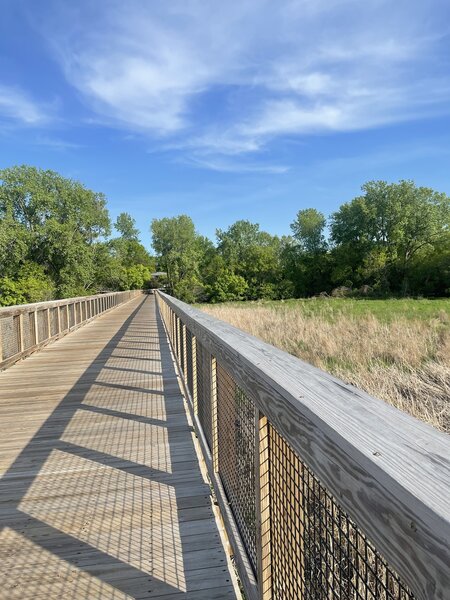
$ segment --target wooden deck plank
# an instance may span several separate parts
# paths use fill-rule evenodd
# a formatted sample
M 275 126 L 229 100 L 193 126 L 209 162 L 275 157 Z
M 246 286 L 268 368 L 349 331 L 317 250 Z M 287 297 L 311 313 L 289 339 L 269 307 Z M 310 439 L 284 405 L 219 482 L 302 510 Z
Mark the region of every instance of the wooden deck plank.
M 106 314 L 0 374 L 0 599 L 104 599 L 159 598 L 163 600 L 236 598 L 228 563 L 212 508 L 210 490 L 201 473 L 189 421 L 166 337 L 155 309 L 154 297 L 138 298 Z

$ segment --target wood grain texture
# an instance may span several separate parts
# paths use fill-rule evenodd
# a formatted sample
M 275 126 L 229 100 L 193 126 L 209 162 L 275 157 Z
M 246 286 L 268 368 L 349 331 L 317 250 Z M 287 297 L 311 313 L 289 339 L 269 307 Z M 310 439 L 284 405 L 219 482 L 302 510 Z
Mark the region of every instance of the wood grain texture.
M 450 437 L 322 371 L 231 326 L 162 293 L 157 294 L 188 327 L 200 343 L 226 366 L 257 407 L 300 456 L 412 590 L 419 600 L 447 599 L 450 587 Z
M 81 600 L 147 598 L 205 600 L 236 598 L 228 563 L 213 511 L 209 487 L 201 474 L 190 423 L 164 330 L 156 313 L 153 296 L 140 296 L 104 315 L 0 374 L 0 599 Z
M 245 551 L 245 547 L 219 475 L 217 471 L 217 459 L 214 461 L 198 415 L 196 401 L 192 398 L 185 379 L 181 376 L 179 363 L 174 352 L 174 360 L 177 366 L 186 399 L 187 398 L 189 411 L 197 436 L 210 482 L 214 490 L 215 496 L 232 551 L 234 560 L 238 571 L 241 583 L 245 592 L 245 597 L 249 600 L 259 600 L 260 596 L 257 582 L 248 557 Z M 175 320 L 172 313 L 167 313 L 166 330 L 169 341 L 172 334 L 173 341 L 172 348 L 175 353 L 176 343 L 175 328 L 173 327 Z M 210 381 L 212 398 L 214 399 L 216 395 L 215 383 L 212 377 Z M 216 412 L 217 402 L 213 401 L 213 413 Z M 216 419 L 216 415 L 212 414 L 212 420 Z M 164 311 L 165 304 L 159 307 Z M 194 394 L 198 390 L 194 386 Z
M 26 312 L 31 312 L 59 306 L 64 306 L 87 300 L 100 300 L 109 297 L 123 294 L 123 292 L 112 292 L 105 294 L 100 294 L 89 296 L 78 297 L 56 300 L 46 301 L 42 302 L 4 307 L 0 307 L 0 317 L 16 315 Z M 140 294 L 141 292 L 137 290 L 131 290 L 131 294 L 136 295 Z
M 57 340 L 87 323 L 92 319 L 142 294 L 142 290 L 132 290 L 121 292 L 115 292 L 99 296 L 93 296 L 88 299 L 101 299 L 102 307 L 97 313 L 89 317 L 85 313 L 82 319 L 82 304 L 89 298 L 85 297 L 44 302 L 0 308 L 0 371 L 8 368 L 20 360 L 28 356 L 48 344 Z M 1 318 L 19 318 L 19 337 L 18 352 L 9 357 L 5 355 L 1 333 Z M 34 342 L 32 346 L 24 349 L 24 315 L 33 319 L 34 326 L 33 331 Z M 50 324 L 50 312 L 51 308 L 58 308 L 58 318 L 57 332 L 52 335 Z M 39 334 L 39 314 L 45 319 L 46 335 L 41 338 Z M 60 306 L 66 311 L 67 325 L 61 332 L 60 313 Z M 73 307 L 74 315 L 74 323 L 70 326 L 69 307 Z

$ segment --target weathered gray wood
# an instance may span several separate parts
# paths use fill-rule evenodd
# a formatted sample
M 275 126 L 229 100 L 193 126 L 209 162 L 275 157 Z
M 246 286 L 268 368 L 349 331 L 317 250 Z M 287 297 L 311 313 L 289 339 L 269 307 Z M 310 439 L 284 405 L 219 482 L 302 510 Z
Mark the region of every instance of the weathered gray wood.
M 378 550 L 399 574 L 419 600 L 447 599 L 450 586 L 450 437 L 320 370 L 268 344 L 167 295 L 159 292 L 160 297 L 188 327 L 200 342 L 226 367 L 256 405 L 366 534 Z
M 16 362 L 26 357 L 51 342 L 55 341 L 68 333 L 73 331 L 91 320 L 82 314 L 81 307 L 82 303 L 80 298 L 68 299 L 7 307 L 0 308 L 0 319 L 10 317 L 19 317 L 19 343 L 20 351 L 13 356 L 3 359 L 4 354 L 2 348 L 1 331 L 0 334 L 0 370 L 4 370 L 12 365 Z M 116 292 L 105 295 L 111 298 L 111 307 L 100 312 L 96 316 L 110 310 L 142 293 L 141 289 L 132 291 Z M 26 313 L 32 315 L 34 326 L 34 337 L 33 344 L 30 348 L 24 349 L 23 338 L 23 318 Z M 57 315 L 58 321 L 58 334 L 51 336 L 50 313 L 50 309 L 58 307 Z M 38 318 L 38 311 L 42 317 L 46 319 L 48 334 L 43 340 L 39 339 Z M 67 326 L 63 332 L 61 330 L 61 323 L 60 306 L 65 309 L 67 322 Z M 69 315 L 69 306 L 71 303 L 74 307 L 74 325 L 70 326 Z M 79 318 L 77 319 L 77 306 L 80 307 L 80 311 Z M 94 296 L 94 298 L 99 298 L 99 296 Z
M 23 354 L 24 348 L 24 332 L 23 327 L 24 329 L 23 317 L 23 313 L 19 315 L 19 352 Z
M 0 317 L 17 315 L 26 312 L 31 312 L 48 308 L 53 308 L 57 306 L 64 306 L 79 301 L 88 299 L 91 300 L 98 300 L 107 296 L 119 296 L 125 294 L 129 294 L 130 298 L 143 292 L 140 290 L 129 290 L 124 292 L 111 292 L 107 294 L 100 294 L 84 297 L 78 297 L 56 300 L 47 301 L 29 304 L 22 304 L 4 307 L 0 307 Z
M 66 337 L 60 344 L 48 346 L 44 351 L 0 374 L 0 597 L 28 599 L 96 598 L 236 599 L 233 579 L 212 507 L 210 490 L 202 475 L 185 406 L 167 340 L 156 316 L 153 297 L 138 298 L 115 309 L 112 302 L 104 317 Z
M 241 582 L 248 600 L 259 600 L 259 594 L 258 585 L 247 555 L 245 551 L 245 547 L 231 509 L 217 469 L 217 457 L 214 461 L 205 437 L 196 409 L 195 404 L 185 380 L 182 376 L 179 362 L 176 355 L 176 330 L 174 326 L 172 347 L 174 360 L 178 367 L 181 382 L 185 396 L 188 400 L 187 405 L 195 428 L 210 481 L 213 487 L 224 525 L 233 554 Z M 173 322 L 170 314 L 167 323 L 163 321 L 169 342 L 171 338 L 170 332 Z M 215 378 L 211 377 L 211 392 L 214 404 L 217 405 L 216 400 Z M 212 405 L 213 411 L 216 411 L 216 406 Z

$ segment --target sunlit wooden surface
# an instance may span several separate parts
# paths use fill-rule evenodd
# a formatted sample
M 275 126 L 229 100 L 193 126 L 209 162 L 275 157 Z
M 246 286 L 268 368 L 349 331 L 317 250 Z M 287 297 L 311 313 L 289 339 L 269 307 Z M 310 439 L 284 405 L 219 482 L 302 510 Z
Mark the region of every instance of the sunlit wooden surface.
M 0 599 L 68 599 L 189 598 L 194 600 L 236 597 L 217 525 L 213 515 L 208 485 L 203 480 L 168 344 L 152 296 L 142 296 L 116 309 L 0 374 Z

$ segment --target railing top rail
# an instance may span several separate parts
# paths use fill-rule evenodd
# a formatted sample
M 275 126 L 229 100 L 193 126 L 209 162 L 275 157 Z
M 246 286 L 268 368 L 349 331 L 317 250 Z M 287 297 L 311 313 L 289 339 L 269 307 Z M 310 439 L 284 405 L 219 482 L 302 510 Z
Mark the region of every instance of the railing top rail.
M 87 300 L 90 300 L 124 293 L 124 291 L 117 292 L 109 292 L 87 296 L 76 297 L 54 300 L 25 304 L 21 304 L 3 307 L 0 307 L 0 317 L 9 316 L 22 313 L 23 312 L 31 312 L 35 310 L 40 310 Z
M 321 370 L 234 327 L 159 291 L 161 297 L 183 321 L 202 344 L 230 369 L 237 381 L 261 411 L 361 527 L 379 550 L 420 599 L 445 598 L 450 586 L 450 436 L 418 420 Z

